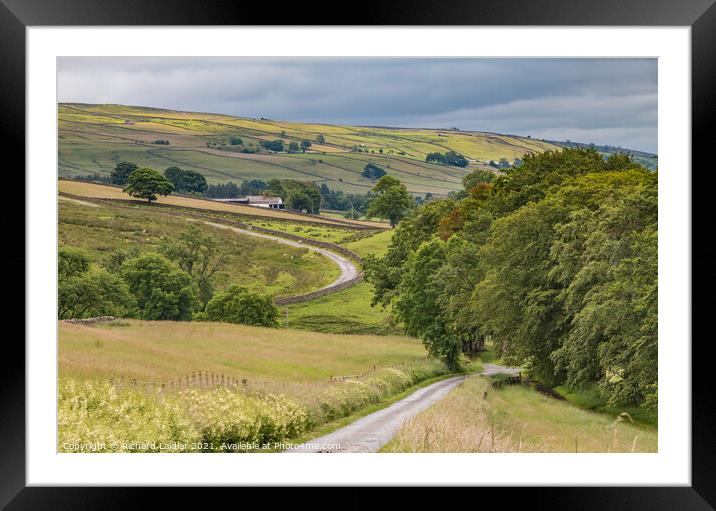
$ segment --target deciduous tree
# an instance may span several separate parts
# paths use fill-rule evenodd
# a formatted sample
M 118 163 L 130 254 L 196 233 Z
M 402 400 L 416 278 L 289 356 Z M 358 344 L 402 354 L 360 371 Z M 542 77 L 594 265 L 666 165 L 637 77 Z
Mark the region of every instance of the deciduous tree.
M 158 254 L 146 253 L 125 262 L 122 268 L 122 275 L 137 303 L 139 317 L 148 320 L 190 320 L 199 303 L 197 298 L 198 289 L 196 284 L 190 275 L 174 265 L 164 257 Z
M 404 218 L 414 204 L 414 200 L 408 192 L 406 187 L 399 181 L 391 176 L 385 175 L 379 179 L 372 191 L 378 195 L 370 202 L 368 207 L 367 216 L 388 219 L 390 223 L 393 227 Z
M 129 177 L 123 191 L 131 196 L 146 199 L 150 202 L 157 200 L 157 195 L 167 196 L 173 191 L 174 187 L 168 179 L 152 169 L 148 168 L 142 168 L 134 171 Z

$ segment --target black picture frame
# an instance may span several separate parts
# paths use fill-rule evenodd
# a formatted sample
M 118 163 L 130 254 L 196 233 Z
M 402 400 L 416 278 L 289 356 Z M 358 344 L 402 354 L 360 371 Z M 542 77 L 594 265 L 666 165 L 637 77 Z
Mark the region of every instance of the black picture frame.
M 713 0 L 654 1 L 650 0 L 544 0 L 539 2 L 520 0 L 456 0 L 441 2 L 399 0 L 383 4 L 362 3 L 359 10 L 339 16 L 336 3 L 313 1 L 309 13 L 298 9 L 278 8 L 269 13 L 263 3 L 228 2 L 220 0 L 186 1 L 156 0 L 112 2 L 107 0 L 0 0 L 0 99 L 4 148 L 17 156 L 17 166 L 25 164 L 25 29 L 32 26 L 179 25 L 197 26 L 208 25 L 442 25 L 457 26 L 480 25 L 649 26 L 691 26 L 692 114 L 692 167 L 711 173 L 708 163 L 712 145 L 708 128 L 716 114 L 716 6 Z M 711 337 L 707 335 L 692 341 L 692 485 L 688 487 L 650 487 L 526 488 L 509 490 L 510 499 L 527 497 L 534 502 L 549 503 L 549 509 L 652 509 L 708 510 L 716 508 L 716 453 L 713 433 L 714 425 L 711 359 L 707 355 Z M 25 487 L 25 354 L 16 336 L 6 336 L 3 348 L 5 377 L 0 388 L 0 427 L 3 443 L 0 459 L 0 505 L 10 509 L 106 509 L 136 507 L 146 500 L 138 493 L 143 490 L 130 488 Z M 692 292 L 712 286 L 714 250 L 708 247 L 696 257 L 692 241 L 692 271 L 699 271 L 699 280 L 692 285 Z M 693 232 L 708 231 L 710 215 L 692 210 Z M 692 317 L 708 318 L 709 300 L 692 300 Z M 692 174 L 692 190 L 697 193 L 708 193 L 704 176 Z M 174 489 L 171 495 L 184 499 L 187 492 Z M 496 489 L 480 489 L 481 499 Z M 323 11 L 325 19 L 316 16 Z

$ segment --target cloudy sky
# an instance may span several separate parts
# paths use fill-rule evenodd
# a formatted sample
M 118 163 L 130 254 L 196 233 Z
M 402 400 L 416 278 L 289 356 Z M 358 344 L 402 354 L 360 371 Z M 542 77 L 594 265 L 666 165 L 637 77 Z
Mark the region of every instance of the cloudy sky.
M 449 128 L 488 131 L 552 139 L 614 145 L 657 153 L 657 61 L 653 59 L 483 59 L 268 58 L 66 57 L 58 59 L 58 101 L 63 102 L 114 103 L 297 121 L 358 125 Z

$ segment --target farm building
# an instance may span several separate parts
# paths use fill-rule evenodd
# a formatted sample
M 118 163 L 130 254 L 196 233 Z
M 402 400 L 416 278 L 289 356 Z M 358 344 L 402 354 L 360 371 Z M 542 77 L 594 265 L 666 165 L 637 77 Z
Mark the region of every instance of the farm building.
M 282 199 L 279 197 L 255 196 L 249 196 L 245 197 L 232 198 L 218 199 L 212 199 L 217 201 L 229 203 L 236 203 L 250 206 L 274 209 L 284 209 L 284 205 Z

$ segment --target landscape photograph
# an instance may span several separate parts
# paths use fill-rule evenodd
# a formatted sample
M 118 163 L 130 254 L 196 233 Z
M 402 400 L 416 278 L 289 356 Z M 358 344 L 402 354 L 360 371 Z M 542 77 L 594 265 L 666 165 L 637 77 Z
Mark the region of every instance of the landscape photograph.
M 63 57 L 57 58 L 57 453 L 658 453 L 658 193 L 657 58 Z

